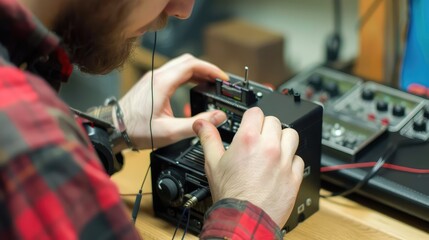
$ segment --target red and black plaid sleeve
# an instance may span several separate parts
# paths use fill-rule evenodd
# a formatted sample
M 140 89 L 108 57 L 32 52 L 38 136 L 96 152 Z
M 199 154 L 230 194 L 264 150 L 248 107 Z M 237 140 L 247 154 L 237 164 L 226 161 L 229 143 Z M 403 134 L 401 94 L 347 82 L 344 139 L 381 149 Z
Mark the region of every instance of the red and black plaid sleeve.
M 0 239 L 138 239 L 139 237 L 126 212 L 116 187 L 105 172 L 81 127 L 76 124 L 66 105 L 57 98 L 55 92 L 42 80 L 31 74 L 27 74 L 13 66 L 0 66 L 0 228 Z
M 76 122 L 68 108 L 58 97 L 54 89 L 58 90 L 62 81 L 66 81 L 72 71 L 72 66 L 65 51 L 60 46 L 60 39 L 48 29 L 16 0 L 0 0 L 0 239 L 138 239 L 139 237 L 126 212 L 115 185 L 106 174 L 98 158 L 82 128 Z M 26 68 L 38 76 L 23 71 L 15 66 Z
M 254 239 L 282 239 L 283 236 L 278 226 L 274 222 L 263 210 L 247 201 L 243 201 L 234 199 L 224 199 L 215 203 L 207 212 L 205 216 L 204 226 L 200 235 L 201 239 L 235 239 L 239 240 Z

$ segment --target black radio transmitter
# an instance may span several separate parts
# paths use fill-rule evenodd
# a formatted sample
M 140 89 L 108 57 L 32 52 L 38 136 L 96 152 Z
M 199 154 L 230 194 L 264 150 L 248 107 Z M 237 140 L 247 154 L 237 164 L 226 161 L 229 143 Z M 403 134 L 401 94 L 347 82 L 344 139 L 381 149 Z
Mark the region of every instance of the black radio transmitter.
M 287 232 L 319 210 L 321 145 L 322 121 L 323 110 L 322 106 L 300 98 L 300 94 L 294 94 L 292 90 L 287 94 L 276 92 L 262 85 L 232 76 L 228 82 L 218 80 L 214 83 L 203 83 L 191 89 L 190 94 L 191 111 L 193 115 L 214 109 L 220 109 L 227 114 L 227 122 L 218 128 L 226 149 L 240 125 L 241 119 L 246 110 L 255 106 L 261 108 L 265 115 L 271 115 L 277 117 L 282 123 L 283 128 L 289 127 L 294 129 L 299 133 L 300 139 L 297 153 L 305 162 L 304 178 L 292 213 L 284 228 Z M 187 139 L 159 149 L 151 153 L 151 169 L 153 196 L 153 206 L 155 215 L 174 224 L 179 222 L 184 208 L 183 204 L 187 201 L 187 194 L 201 188 L 210 189 L 204 172 L 204 156 L 202 147 L 197 139 Z M 212 204 L 211 198 L 209 197 L 192 207 L 188 229 L 192 232 L 198 234 L 201 230 L 203 224 L 204 214 Z

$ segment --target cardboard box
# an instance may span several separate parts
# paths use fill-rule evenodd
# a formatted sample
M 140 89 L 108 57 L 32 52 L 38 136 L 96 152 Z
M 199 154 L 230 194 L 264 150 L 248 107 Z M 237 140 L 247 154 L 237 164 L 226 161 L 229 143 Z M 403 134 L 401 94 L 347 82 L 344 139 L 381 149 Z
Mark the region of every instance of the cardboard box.
M 284 39 L 283 35 L 262 28 L 241 20 L 234 19 L 212 24 L 204 31 L 204 53 L 207 60 L 217 65 L 226 71 L 236 75 L 244 77 L 244 67 L 249 66 L 249 79 L 261 83 L 268 83 L 276 87 L 283 83 L 287 78 L 283 55 L 284 47 Z

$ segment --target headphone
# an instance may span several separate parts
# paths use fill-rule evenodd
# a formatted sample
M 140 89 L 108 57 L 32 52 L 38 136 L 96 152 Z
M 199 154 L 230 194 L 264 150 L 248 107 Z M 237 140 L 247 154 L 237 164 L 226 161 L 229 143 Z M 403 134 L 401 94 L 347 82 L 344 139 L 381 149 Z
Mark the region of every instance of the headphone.
M 114 126 L 109 123 L 94 117 L 94 116 L 88 114 L 72 108 L 69 108 L 82 120 L 82 124 L 105 170 L 107 174 L 112 175 L 117 172 L 121 170 L 123 166 L 123 156 L 121 152 L 114 155 L 111 140 L 110 141 L 112 135 L 117 134 Z

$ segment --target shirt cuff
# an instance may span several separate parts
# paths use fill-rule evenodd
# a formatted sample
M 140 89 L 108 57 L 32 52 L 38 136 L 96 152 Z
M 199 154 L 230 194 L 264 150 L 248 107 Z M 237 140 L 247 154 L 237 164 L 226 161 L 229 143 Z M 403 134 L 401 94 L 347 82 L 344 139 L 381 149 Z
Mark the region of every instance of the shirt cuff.
M 247 201 L 245 201 L 234 199 L 222 199 L 214 204 L 206 213 L 205 216 L 204 225 L 200 235 L 200 239 L 279 239 L 283 239 L 283 235 L 276 223 L 260 208 Z

